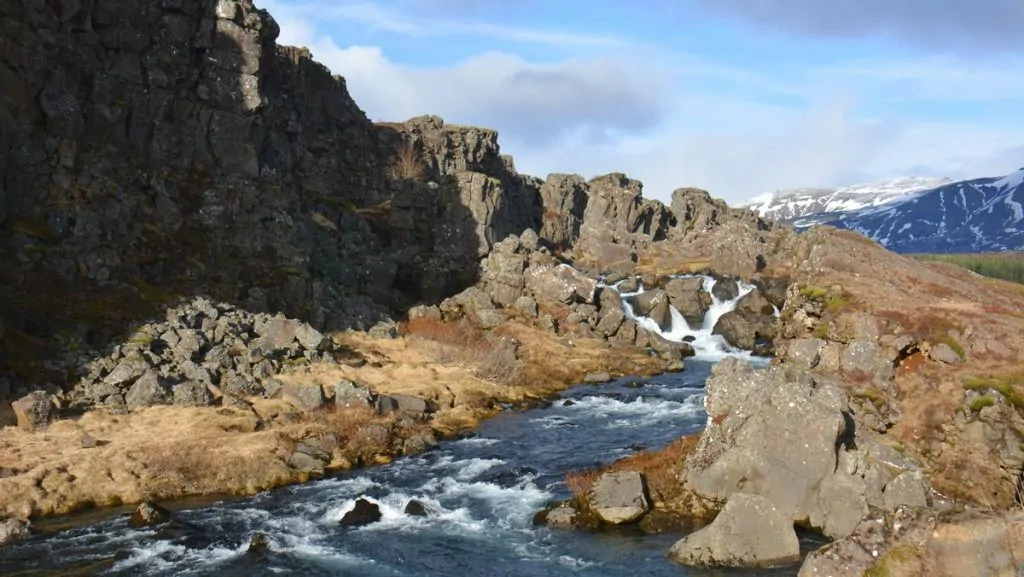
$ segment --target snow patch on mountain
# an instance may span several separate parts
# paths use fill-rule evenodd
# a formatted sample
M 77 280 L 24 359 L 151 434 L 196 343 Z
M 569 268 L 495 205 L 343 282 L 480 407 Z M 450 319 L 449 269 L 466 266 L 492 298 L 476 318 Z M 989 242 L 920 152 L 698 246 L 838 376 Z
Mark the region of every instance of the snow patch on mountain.
M 803 188 L 783 190 L 761 195 L 742 205 L 758 212 L 763 216 L 788 224 L 806 226 L 831 219 L 834 214 L 884 205 L 899 199 L 952 182 L 949 178 L 912 177 L 863 184 L 841 188 Z

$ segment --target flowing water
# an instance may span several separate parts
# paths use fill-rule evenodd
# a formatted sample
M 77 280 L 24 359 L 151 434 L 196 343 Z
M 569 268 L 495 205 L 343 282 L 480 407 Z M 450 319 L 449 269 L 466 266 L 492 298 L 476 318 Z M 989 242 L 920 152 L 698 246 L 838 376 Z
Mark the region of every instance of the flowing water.
M 796 574 L 795 566 L 768 571 L 700 571 L 677 566 L 667 561 L 666 552 L 682 534 L 644 535 L 632 529 L 594 533 L 532 526 L 532 516 L 552 500 L 568 497 L 563 473 L 613 461 L 643 447 L 655 448 L 704 427 L 703 386 L 713 362 L 728 354 L 749 357 L 714 338 L 707 326 L 692 330 L 682 324 L 664 334 L 676 340 L 692 334 L 700 358 L 688 360 L 686 371 L 642 380 L 639 388 L 628 378 L 604 385 L 575 387 L 548 407 L 506 412 L 483 424 L 473 437 L 444 443 L 427 454 L 317 482 L 276 490 L 252 498 L 178 510 L 177 515 L 186 528 L 170 536 L 156 529 L 131 530 L 126 527 L 126 515 L 47 534 L 0 550 L 0 575 L 76 574 L 249 576 L 274 574 L 369 576 L 532 576 L 575 575 L 615 576 Z M 360 528 L 342 528 L 338 522 L 360 496 L 379 503 L 384 517 L 380 522 Z M 262 557 L 245 553 L 253 532 L 267 533 L 274 553 Z M 430 512 L 426 517 L 408 517 L 402 511 L 411 498 L 423 502 Z M 722 313 L 735 303 L 716 303 L 709 315 Z

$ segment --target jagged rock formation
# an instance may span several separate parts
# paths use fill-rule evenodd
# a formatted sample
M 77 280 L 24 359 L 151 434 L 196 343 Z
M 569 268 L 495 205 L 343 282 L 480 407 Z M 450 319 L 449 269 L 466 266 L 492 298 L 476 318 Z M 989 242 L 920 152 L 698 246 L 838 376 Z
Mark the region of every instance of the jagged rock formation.
M 255 313 L 281 313 L 321 330 L 366 329 L 419 303 L 437 303 L 478 281 L 481 261 L 502 239 L 529 229 L 540 231 L 537 241 L 583 271 L 633 273 L 645 259 L 723 264 L 723 274 L 755 273 L 772 227 L 749 211 L 734 211 L 702 191 L 677 190 L 672 208 L 642 197 L 642 184 L 616 172 L 587 181 L 575 176 L 552 175 L 545 181 L 516 173 L 511 157 L 501 155 L 494 130 L 445 124 L 439 117 L 423 116 L 400 123 L 371 123 L 349 96 L 344 81 L 314 61 L 306 49 L 277 46 L 278 24 L 249 0 L 188 0 L 157 4 L 127 0 L 101 3 L 3 3 L 0 66 L 0 234 L 0 264 L 7 273 L 0 282 L 0 394 L 16 397 L 41 386 L 51 393 L 77 383 L 85 366 L 169 307 L 199 294 Z M 578 301 L 573 322 L 600 334 L 646 345 L 650 339 L 610 306 L 607 313 L 588 310 L 602 305 L 589 296 Z M 568 274 L 552 262 L 525 276 L 523 291 L 557 292 L 558 281 L 540 277 Z M 519 288 L 510 285 L 493 302 L 530 313 L 530 300 L 504 301 Z M 747 242 L 751 230 L 766 234 Z

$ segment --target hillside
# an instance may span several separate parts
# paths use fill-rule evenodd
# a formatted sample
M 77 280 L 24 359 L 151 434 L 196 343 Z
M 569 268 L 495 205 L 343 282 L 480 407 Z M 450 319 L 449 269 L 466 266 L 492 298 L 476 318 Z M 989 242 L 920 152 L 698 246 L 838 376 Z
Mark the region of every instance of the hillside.
M 857 231 L 898 253 L 962 253 L 1024 249 L 1024 168 L 1003 177 L 966 180 L 954 182 L 928 179 L 907 179 L 837 190 L 825 189 L 802 189 L 765 195 L 746 205 L 763 215 L 800 228 L 822 223 Z

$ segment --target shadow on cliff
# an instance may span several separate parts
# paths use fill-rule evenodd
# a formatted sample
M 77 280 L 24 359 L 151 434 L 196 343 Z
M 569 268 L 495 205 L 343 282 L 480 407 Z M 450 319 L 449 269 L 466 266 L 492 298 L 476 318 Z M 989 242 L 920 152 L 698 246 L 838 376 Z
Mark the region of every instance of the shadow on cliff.
M 476 238 L 475 220 L 448 178 L 436 185 L 394 174 L 396 129 L 373 125 L 350 98 L 343 78 L 333 76 L 306 49 L 276 46 L 277 24 L 248 1 L 185 0 L 180 8 L 162 10 L 160 3 L 140 3 L 115 14 L 90 2 L 58 17 L 46 7 L 5 16 L 25 20 L 25 35 L 47 35 L 48 44 L 31 37 L 0 45 L 0 77 L 7 91 L 0 101 L 0 262 L 0 375 L 10 375 L 13 393 L 46 383 L 65 388 L 94 351 L 106 355 L 142 323 L 163 318 L 168 307 L 200 294 L 253 311 L 280 312 L 327 330 L 368 329 L 387 312 L 396 320 L 417 302 L 435 303 L 477 281 L 478 255 L 459 239 Z M 151 42 L 130 43 L 141 33 Z M 46 54 L 28 52 L 44 44 Z

